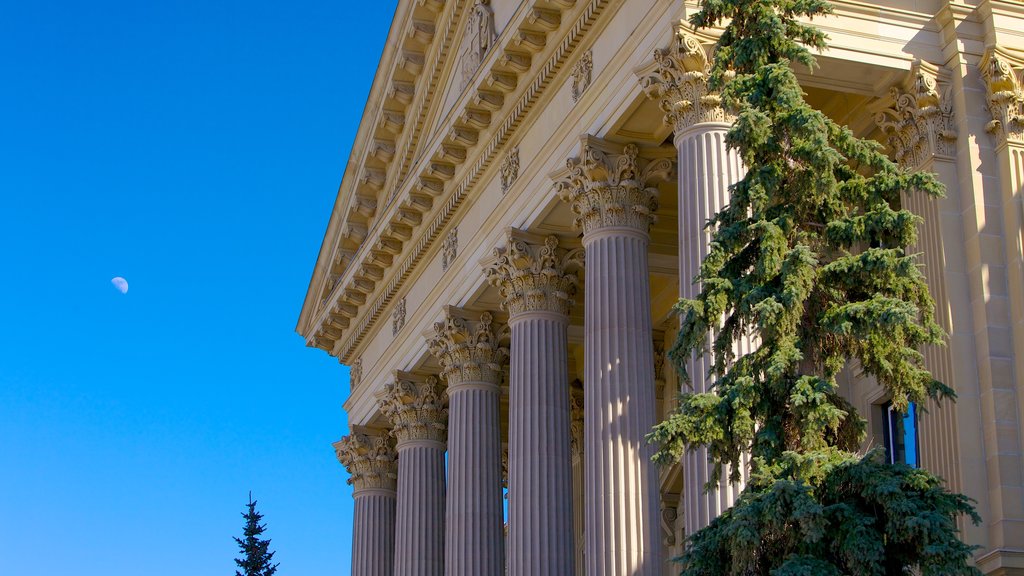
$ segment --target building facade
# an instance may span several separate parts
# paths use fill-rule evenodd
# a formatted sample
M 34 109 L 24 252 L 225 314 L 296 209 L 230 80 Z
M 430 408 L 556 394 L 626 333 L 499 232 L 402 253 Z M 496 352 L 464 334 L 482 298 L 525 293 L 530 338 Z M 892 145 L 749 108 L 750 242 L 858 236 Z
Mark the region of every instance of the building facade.
M 664 357 L 678 330 L 672 304 L 696 292 L 691 283 L 709 242 L 702 223 L 721 206 L 744 167 L 723 142 L 731 117 L 704 83 L 716 31 L 693 31 L 684 22 L 697 5 L 677 0 L 400 0 L 296 328 L 310 346 L 322 349 L 350 367 L 351 394 L 345 404 L 352 430 L 334 446 L 354 485 L 353 575 L 564 575 L 613 576 L 671 574 L 685 537 L 732 504 L 742 487 L 725 483 L 706 493 L 707 457 L 698 450 L 671 467 L 653 466 L 644 435 L 672 409 L 682 385 Z M 961 523 L 965 540 L 980 547 L 974 560 L 986 574 L 1024 574 L 1024 75 L 1024 4 L 1017 1 L 896 0 L 880 3 L 838 0 L 834 15 L 815 21 L 831 38 L 816 71 L 797 70 L 810 103 L 863 137 L 875 138 L 905 167 L 936 172 L 949 191 L 941 200 L 904 199 L 907 207 L 924 217 L 917 245 L 949 344 L 924 351 L 929 369 L 958 393 L 958 403 L 924 407 L 908 418 L 891 414 L 883 390 L 850 366 L 841 383 L 845 395 L 871 423 L 867 445 L 885 444 L 892 456 L 925 467 L 977 501 L 983 524 Z

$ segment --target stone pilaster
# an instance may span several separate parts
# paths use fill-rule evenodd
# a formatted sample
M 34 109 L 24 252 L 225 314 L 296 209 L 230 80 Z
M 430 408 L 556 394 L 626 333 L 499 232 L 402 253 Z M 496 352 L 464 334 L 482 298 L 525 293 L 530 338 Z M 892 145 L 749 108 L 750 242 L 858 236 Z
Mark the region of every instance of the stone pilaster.
M 385 434 L 353 433 L 333 444 L 339 461 L 345 466 L 351 476 L 348 481 L 353 487 L 354 507 L 353 524 L 352 565 L 351 572 L 352 576 L 392 576 L 395 546 L 396 496 L 397 471 L 394 441 Z
M 394 571 L 394 576 L 442 576 L 444 572 L 445 476 L 445 458 L 448 411 L 445 405 L 447 397 L 437 378 L 430 376 L 425 377 L 403 372 L 396 372 L 394 381 L 386 385 L 379 397 L 382 413 L 393 423 L 392 434 L 397 440 L 398 466 L 397 519 Z
M 570 204 L 586 250 L 585 344 L 584 381 L 587 388 L 584 403 L 586 573 L 590 576 L 653 575 L 661 573 L 657 472 L 650 459 L 654 449 L 643 439 L 655 423 L 655 400 L 648 258 L 649 230 L 658 203 L 656 183 L 670 176 L 673 164 L 669 158 L 643 159 L 633 144 L 618 149 L 590 137 L 583 142 L 580 159 L 570 159 L 568 172 L 557 177 L 556 184 L 560 197 Z
M 957 169 L 955 163 L 957 135 L 953 106 L 951 75 L 945 68 L 917 60 L 905 79 L 875 105 L 875 122 L 885 135 L 888 149 L 894 160 L 907 170 L 933 172 L 947 188 L 946 198 L 932 198 L 920 193 L 902 193 L 901 206 L 924 219 L 919 225 L 916 243 L 908 251 L 919 255 L 930 292 L 936 302 L 949 304 L 936 306 L 936 321 L 949 336 L 948 342 L 940 346 L 927 346 L 922 350 L 926 366 L 936 379 L 957 389 L 958 402 L 932 402 L 919 413 L 921 466 L 942 477 L 951 490 L 959 492 L 962 486 L 957 412 L 963 410 L 978 412 L 977 397 L 977 377 L 956 376 L 953 363 L 953 351 L 973 346 L 973 334 L 965 322 L 953 323 L 952 310 L 970 310 L 965 264 L 961 255 L 964 235 L 960 205 L 957 193 Z
M 490 313 L 472 314 L 447 306 L 444 320 L 434 325 L 435 335 L 427 342 L 431 353 L 442 365 L 442 377 L 447 381 L 449 402 L 448 494 L 445 521 L 445 574 L 452 576 L 500 575 L 504 570 L 503 515 L 501 477 L 501 454 L 499 412 L 500 386 L 508 350 L 498 343 L 499 329 Z
M 693 282 L 710 247 L 710 235 L 704 223 L 728 203 L 730 185 L 740 180 L 744 171 L 737 152 L 726 147 L 725 138 L 734 116 L 722 107 L 719 95 L 709 90 L 707 83 L 710 67 L 707 51 L 698 38 L 681 24 L 676 28 L 670 48 L 655 51 L 656 71 L 640 81 L 649 96 L 656 99 L 665 113 L 665 122 L 672 127 L 678 156 L 679 246 L 680 291 L 683 298 L 695 298 L 701 290 L 700 285 Z M 699 447 L 683 456 L 685 480 L 685 523 L 688 535 L 705 526 L 733 503 L 742 490 L 742 485 L 728 482 L 729 469 L 724 470 L 716 490 L 704 491 L 711 471 L 706 448 Z M 687 366 L 694 392 L 705 392 L 708 388 L 707 375 L 712 362 L 710 339 L 702 357 L 693 354 Z M 750 341 L 736 343 L 736 353 L 741 354 L 753 349 Z
M 514 230 L 508 230 L 505 248 L 498 248 L 484 270 L 489 282 L 498 287 L 510 316 L 511 342 L 509 396 L 509 511 L 508 572 L 509 576 L 557 576 L 574 574 L 573 540 L 568 363 L 568 317 L 578 281 L 577 270 L 582 268 L 582 251 L 562 249 L 556 236 L 540 238 Z

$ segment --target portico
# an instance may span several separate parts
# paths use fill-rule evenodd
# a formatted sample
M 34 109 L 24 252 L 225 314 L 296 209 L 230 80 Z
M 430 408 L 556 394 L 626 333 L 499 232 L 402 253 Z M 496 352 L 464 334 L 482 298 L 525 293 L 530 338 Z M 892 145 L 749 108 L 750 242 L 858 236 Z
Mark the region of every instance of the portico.
M 665 356 L 679 328 L 671 306 L 700 289 L 691 283 L 708 249 L 707 219 L 728 201 L 728 189 L 745 171 L 724 140 L 733 116 L 705 83 L 714 36 L 679 23 L 693 6 L 668 0 L 588 1 L 401 1 L 298 325 L 307 342 L 349 365 L 351 395 L 344 405 L 354 429 L 336 447 L 356 489 L 352 575 L 657 575 L 673 573 L 668 559 L 681 553 L 685 537 L 732 505 L 743 486 L 723 479 L 709 492 L 706 454 L 698 449 L 673 466 L 656 468 L 644 435 L 673 408 L 677 394 L 687 390 Z M 1012 574 L 1024 542 L 1022 499 L 1020 454 L 1019 395 L 1018 307 L 1008 288 L 1019 282 L 1019 222 L 1000 213 L 1000 232 L 979 223 L 993 201 L 1004 210 L 1019 209 L 1020 185 L 1003 181 L 994 166 L 1015 166 L 1023 92 L 1014 50 L 985 51 L 958 36 L 976 22 L 989 22 L 994 41 L 1018 42 L 1008 21 L 1024 23 L 1024 13 L 998 1 L 971 8 L 939 2 L 928 12 L 839 2 L 836 16 L 821 22 L 835 42 L 818 73 L 801 75 L 811 102 L 861 135 L 876 137 L 907 165 L 937 170 L 951 192 L 937 205 L 913 207 L 927 218 L 920 235 L 930 281 L 951 346 L 925 352 L 931 368 L 958 391 L 959 404 L 921 416 L 920 461 L 979 502 L 988 525 L 964 528 L 967 541 L 984 546 L 978 561 L 989 573 Z M 882 443 L 880 411 L 886 399 L 851 366 L 842 390 L 873 426 L 867 444 Z M 1006 97 L 1018 104 L 998 108 L 1000 123 L 991 136 L 969 100 Z M 709 358 L 688 361 L 694 390 L 705 390 Z M 503 489 L 503 446 L 507 446 L 507 495 Z M 756 347 L 754 338 L 740 338 L 736 350 Z

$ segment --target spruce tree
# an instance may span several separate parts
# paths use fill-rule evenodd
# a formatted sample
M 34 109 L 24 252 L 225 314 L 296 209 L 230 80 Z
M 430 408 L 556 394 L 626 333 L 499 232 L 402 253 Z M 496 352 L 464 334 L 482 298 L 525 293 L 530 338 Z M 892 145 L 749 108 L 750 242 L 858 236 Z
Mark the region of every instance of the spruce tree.
M 727 144 L 738 151 L 748 171 L 730 190 L 730 203 L 708 222 L 712 243 L 696 279 L 702 287 L 697 298 L 678 302 L 682 331 L 669 355 L 685 378 L 706 376 L 712 385 L 708 393 L 682 395 L 678 412 L 653 430 L 650 439 L 661 444 L 657 459 L 670 463 L 686 449 L 706 444 L 716 480 L 727 463 L 738 481 L 742 453 L 750 454 L 750 478 L 736 505 L 690 537 L 681 560 L 684 575 L 894 575 L 916 570 L 923 575 L 977 573 L 968 563 L 973 549 L 959 540 L 956 522 L 962 515 L 979 522 L 968 497 L 946 491 L 941 480 L 926 471 L 887 462 L 880 450 L 858 455 L 866 423 L 839 393 L 836 375 L 851 362 L 885 388 L 897 409 L 955 397 L 953 390 L 929 375 L 919 348 L 944 342 L 944 334 L 934 320 L 934 305 L 916 256 L 905 249 L 914 243 L 919 217 L 900 207 L 901 194 L 942 195 L 944 189 L 932 174 L 905 171 L 888 159 L 879 143 L 860 139 L 806 103 L 791 65 L 815 66 L 810 49 L 824 51 L 827 39 L 821 31 L 798 20 L 828 14 L 832 7 L 822 0 L 705 0 L 689 21 L 697 28 L 726 24 L 716 47 L 709 82 L 737 117 L 727 136 Z M 686 375 L 685 364 L 692 353 L 704 354 L 707 347 L 713 356 L 710 374 Z M 742 334 L 757 334 L 761 346 L 751 353 L 734 355 L 733 342 Z
M 273 576 L 279 564 L 271 564 L 275 552 L 269 551 L 270 539 L 260 539 L 259 536 L 265 531 L 266 525 L 260 523 L 264 515 L 256 511 L 256 501 L 252 500 L 250 491 L 247 507 L 248 511 L 242 514 L 245 521 L 245 526 L 242 538 L 234 538 L 238 544 L 243 558 L 234 560 L 241 571 L 236 570 L 235 576 Z

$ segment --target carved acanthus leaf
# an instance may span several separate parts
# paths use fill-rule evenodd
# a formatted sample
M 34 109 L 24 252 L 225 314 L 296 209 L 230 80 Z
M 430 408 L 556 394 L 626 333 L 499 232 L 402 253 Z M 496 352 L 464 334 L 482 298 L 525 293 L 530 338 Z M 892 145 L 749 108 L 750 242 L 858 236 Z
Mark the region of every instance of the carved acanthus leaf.
M 495 326 L 493 316 L 486 312 L 479 315 L 479 320 L 468 320 L 451 308 L 446 308 L 444 320 L 434 324 L 435 336 L 428 341 L 428 347 L 431 353 L 442 364 L 442 375 L 450 387 L 470 382 L 499 385 L 503 377 L 503 364 L 508 357 L 508 349 L 499 344 L 499 335 L 503 327 Z
M 561 199 L 570 204 L 575 216 L 574 225 L 585 234 L 606 227 L 629 227 L 647 232 L 656 219 L 654 211 L 658 208 L 656 183 L 672 179 L 674 172 L 674 163 L 668 157 L 649 160 L 638 157 L 639 149 L 634 143 L 627 144 L 620 154 L 607 153 L 588 143 L 583 144 L 581 158 L 568 159 L 568 173 L 556 181 L 555 185 Z
M 709 91 L 707 83 L 710 70 L 709 54 L 697 37 L 690 33 L 684 24 L 680 23 L 676 27 L 671 45 L 666 49 L 655 49 L 654 56 L 657 67 L 653 73 L 641 79 L 641 86 L 648 96 L 657 100 L 665 115 L 665 121 L 678 135 L 698 124 L 711 122 L 732 123 L 734 116 L 723 108 L 720 96 L 715 92 Z
M 392 423 L 392 434 L 400 443 L 412 440 L 431 440 L 443 443 L 446 441 L 448 412 L 446 407 L 447 399 L 446 392 L 436 377 L 417 378 L 403 373 L 397 373 L 393 382 L 386 384 L 384 389 L 378 396 L 382 412 Z
M 948 84 L 940 80 L 941 69 L 928 63 L 916 61 L 903 88 L 893 87 L 890 91 L 890 105 L 876 113 L 875 120 L 887 138 L 888 144 L 897 162 L 909 169 L 919 169 L 935 155 L 952 156 L 955 152 L 956 135 Z
M 999 144 L 1010 142 L 1024 143 L 1024 71 L 1024 62 L 1008 53 L 999 46 L 989 48 L 979 65 L 987 89 L 988 105 L 992 118 L 986 127 L 989 132 L 994 134 Z
M 542 244 L 528 241 L 515 231 L 508 231 L 506 247 L 494 249 L 494 259 L 486 265 L 484 272 L 489 282 L 498 287 L 503 299 L 503 307 L 513 315 L 530 311 L 551 311 L 566 315 L 570 312 L 579 281 L 578 271 L 584 266 L 584 256 L 582 248 L 568 249 L 560 247 L 558 238 L 554 236 L 545 237 Z
M 345 466 L 351 476 L 348 481 L 356 490 L 369 489 L 378 489 L 395 490 L 397 486 L 397 457 L 394 440 L 390 436 L 383 434 L 353 433 L 333 444 L 339 462 Z

